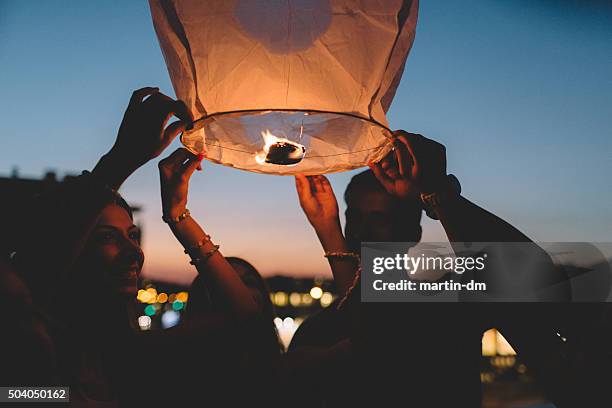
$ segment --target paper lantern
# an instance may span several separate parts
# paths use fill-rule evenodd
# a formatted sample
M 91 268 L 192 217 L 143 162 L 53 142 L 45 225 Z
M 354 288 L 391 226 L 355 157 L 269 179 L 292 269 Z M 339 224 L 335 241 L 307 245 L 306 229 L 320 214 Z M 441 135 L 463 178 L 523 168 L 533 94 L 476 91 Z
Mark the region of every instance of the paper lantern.
M 349 170 L 380 159 L 392 148 L 386 114 L 400 80 L 414 38 L 419 0 L 150 0 L 153 22 L 177 97 L 185 101 L 197 120 L 193 130 L 182 135 L 182 144 L 195 153 L 205 153 L 208 160 L 249 171 L 277 174 L 317 174 Z

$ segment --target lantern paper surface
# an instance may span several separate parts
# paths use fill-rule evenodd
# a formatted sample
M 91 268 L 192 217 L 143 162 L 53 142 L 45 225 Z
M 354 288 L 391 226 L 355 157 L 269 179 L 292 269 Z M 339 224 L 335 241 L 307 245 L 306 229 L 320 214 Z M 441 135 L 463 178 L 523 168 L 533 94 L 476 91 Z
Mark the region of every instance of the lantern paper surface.
M 205 153 L 208 160 L 249 171 L 276 174 L 319 174 L 353 169 L 382 158 L 391 148 L 386 112 L 398 85 L 414 38 L 419 0 L 150 0 L 153 22 L 177 97 L 185 102 L 197 119 L 194 129 L 182 135 L 182 144 L 195 153 Z

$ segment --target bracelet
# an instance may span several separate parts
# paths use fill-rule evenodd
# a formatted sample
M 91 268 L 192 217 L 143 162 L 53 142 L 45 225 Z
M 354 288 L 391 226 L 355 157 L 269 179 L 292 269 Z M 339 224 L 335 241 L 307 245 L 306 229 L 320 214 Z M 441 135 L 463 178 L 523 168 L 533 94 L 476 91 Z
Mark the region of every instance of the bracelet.
M 356 272 L 355 276 L 354 276 L 352 284 L 349 288 L 346 293 L 343 297 L 339 302 L 337 306 L 336 310 L 339 310 L 344 307 L 344 306 L 355 291 L 360 283 L 360 281 L 362 269 L 363 268 L 359 267 Z
M 436 212 L 436 208 L 459 197 L 461 192 L 461 185 L 458 179 L 452 174 L 448 174 L 441 185 L 438 186 L 437 190 L 431 193 L 421 193 L 420 198 L 423 204 L 424 209 L 427 215 L 434 220 L 438 220 L 439 218 Z
M 185 254 L 189 254 L 192 252 L 197 250 L 203 246 L 206 242 L 210 241 L 210 235 L 206 234 L 205 234 L 204 238 L 196 243 L 196 244 L 185 249 L 184 252 Z
M 196 265 L 206 261 L 219 250 L 220 245 L 214 245 L 213 248 L 206 253 L 201 257 L 192 258 L 190 262 L 191 265 Z
M 337 258 L 344 259 L 349 258 L 355 260 L 359 262 L 360 260 L 360 255 L 356 253 L 350 252 L 325 252 L 324 256 L 327 258 Z
M 188 217 L 189 215 L 190 217 L 190 212 L 187 208 L 183 213 L 178 216 L 173 218 L 165 216 L 162 216 L 162 220 L 166 223 L 171 224 L 176 224 L 182 221 Z

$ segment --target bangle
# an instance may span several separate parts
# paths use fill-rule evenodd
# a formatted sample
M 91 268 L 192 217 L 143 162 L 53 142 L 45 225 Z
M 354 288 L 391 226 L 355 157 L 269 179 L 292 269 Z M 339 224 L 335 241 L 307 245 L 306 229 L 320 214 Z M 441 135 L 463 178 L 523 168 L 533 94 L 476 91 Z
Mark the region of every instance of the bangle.
M 162 220 L 166 223 L 171 224 L 176 224 L 182 221 L 188 217 L 189 215 L 190 217 L 190 212 L 188 209 L 184 209 L 186 210 L 181 214 L 179 216 L 175 217 L 162 216 Z
M 336 258 L 345 259 L 349 258 L 354 260 L 358 262 L 360 261 L 360 255 L 356 253 L 352 252 L 325 252 L 324 256 L 329 259 L 330 258 Z
M 423 204 L 424 210 L 429 217 L 435 220 L 439 219 L 436 210 L 439 206 L 457 199 L 460 195 L 461 191 L 461 186 L 459 180 L 452 174 L 448 174 L 444 180 L 437 186 L 439 187 L 432 192 L 420 194 L 420 198 Z
M 214 245 L 213 248 L 206 253 L 201 257 L 192 258 L 190 262 L 191 265 L 196 265 L 206 261 L 215 253 L 219 250 L 219 245 Z
M 189 254 L 192 252 L 197 250 L 203 246 L 206 242 L 210 241 L 210 235 L 206 234 L 205 234 L 204 238 L 196 243 L 196 244 L 185 249 L 184 252 L 185 254 Z

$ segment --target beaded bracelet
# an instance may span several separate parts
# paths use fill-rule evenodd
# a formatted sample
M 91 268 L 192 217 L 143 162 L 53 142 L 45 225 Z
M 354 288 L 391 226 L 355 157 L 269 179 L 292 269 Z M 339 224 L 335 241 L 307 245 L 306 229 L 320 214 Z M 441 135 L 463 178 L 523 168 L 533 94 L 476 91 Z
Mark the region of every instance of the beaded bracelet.
M 166 223 L 171 224 L 176 224 L 182 221 L 188 217 L 190 216 L 190 212 L 187 208 L 183 213 L 176 217 L 172 218 L 173 217 L 162 216 L 162 220 Z
M 214 245 L 213 248 L 206 253 L 201 257 L 192 258 L 190 262 L 191 265 L 196 265 L 206 261 L 219 250 L 220 245 Z
M 324 256 L 327 258 L 337 258 L 344 259 L 349 258 L 359 262 L 360 260 L 360 255 L 356 253 L 350 252 L 325 252 Z
M 184 252 L 185 254 L 189 254 L 197 250 L 207 243 L 211 239 L 210 235 L 206 234 L 205 234 L 204 238 L 196 243 L 196 244 L 185 249 Z
M 336 309 L 339 310 L 344 307 L 349 298 L 356 289 L 360 282 L 361 275 L 362 269 L 363 268 L 359 267 L 356 272 L 354 277 L 353 280 L 351 287 L 349 287 L 346 293 L 343 297 L 339 302 Z

